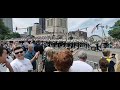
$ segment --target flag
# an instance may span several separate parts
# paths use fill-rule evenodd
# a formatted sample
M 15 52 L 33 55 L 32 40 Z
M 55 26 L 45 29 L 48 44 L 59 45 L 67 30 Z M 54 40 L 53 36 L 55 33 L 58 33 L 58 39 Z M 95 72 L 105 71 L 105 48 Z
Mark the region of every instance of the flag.
M 98 26 L 101 24 L 97 24 L 96 27 L 98 31 Z
M 95 31 L 96 27 L 96 25 L 92 30 L 91 34 L 92 33 Z
M 97 24 L 93 29 L 91 33 L 93 33 L 97 27 L 97 31 L 99 26 L 100 25 L 102 24 Z

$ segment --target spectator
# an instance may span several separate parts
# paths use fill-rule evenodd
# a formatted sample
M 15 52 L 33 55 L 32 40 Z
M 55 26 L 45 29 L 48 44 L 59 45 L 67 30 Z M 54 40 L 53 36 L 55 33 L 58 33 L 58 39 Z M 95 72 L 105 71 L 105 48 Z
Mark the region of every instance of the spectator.
M 109 63 L 106 59 L 106 57 L 105 59 L 104 57 L 100 59 L 99 64 L 101 71 L 102 72 L 108 72 L 108 67 Z
M 72 66 L 73 60 L 73 56 L 71 52 L 69 52 L 71 51 L 66 49 L 64 50 L 63 50 L 55 54 L 54 55 L 53 57 L 54 65 L 57 70 L 57 72 L 69 72 L 69 68 Z
M 0 64 L 6 64 L 4 65 L 8 68 L 10 72 L 13 72 L 13 69 L 8 61 L 6 60 L 7 56 L 7 51 L 4 47 L 0 46 Z M 1 70 L 0 72 L 2 72 Z
M 25 58 L 29 59 L 30 60 L 35 56 L 35 52 L 33 46 L 34 48 L 33 44 L 28 44 L 28 50 L 25 54 Z M 36 61 L 35 61 L 33 62 L 32 63 L 33 69 L 35 72 L 36 68 Z
M 111 60 L 110 55 L 110 50 L 106 49 L 104 49 L 102 53 L 103 53 L 103 57 L 107 59 L 106 60 L 110 63 Z M 101 56 L 101 58 L 102 58 L 102 57 Z
M 45 64 L 45 72 L 52 72 L 56 71 L 55 66 L 54 68 L 53 55 L 55 54 L 55 50 L 54 49 L 50 47 L 46 47 L 45 50 L 46 57 Z
M 115 72 L 120 72 L 120 55 L 116 54 L 115 56 L 116 60 L 116 63 L 114 69 L 115 67 Z
M 10 63 L 15 73 L 16 72 L 26 72 L 34 70 L 33 69 L 32 62 L 36 60 L 38 58 L 39 52 L 36 53 L 34 57 L 30 60 L 25 58 L 24 55 L 22 47 L 18 46 L 19 47 L 14 48 L 14 52 L 16 57 L 17 58 Z
M 43 64 L 44 55 L 43 54 L 44 50 L 42 45 L 37 44 L 37 45 L 34 46 L 35 53 L 36 52 L 40 52 L 40 55 L 38 56 L 37 65 L 37 70 L 38 72 L 42 72 L 44 67 Z
M 87 53 L 83 51 L 79 51 L 81 52 L 78 52 L 78 56 L 79 60 L 73 62 L 73 65 L 71 66 L 69 71 L 72 72 L 93 72 L 93 68 L 88 64 L 86 63 L 87 57 Z
M 101 58 L 105 58 L 108 62 L 109 63 L 108 68 L 108 72 L 115 72 L 114 66 L 115 64 L 115 59 L 111 54 L 110 50 L 104 49 L 103 52 L 103 57 Z

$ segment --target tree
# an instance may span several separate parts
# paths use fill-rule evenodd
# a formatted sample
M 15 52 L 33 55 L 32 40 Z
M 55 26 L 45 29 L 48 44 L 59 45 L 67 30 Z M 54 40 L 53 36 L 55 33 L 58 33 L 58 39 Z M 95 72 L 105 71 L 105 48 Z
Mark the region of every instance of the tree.
M 18 38 L 20 38 L 20 34 L 16 32 L 12 32 L 8 35 L 7 35 L 5 39 Z
M 12 34 L 12 38 L 20 38 L 20 34 L 16 32 L 13 32 Z
M 1 18 L 0 21 L 0 40 L 2 40 L 14 38 L 20 38 L 20 34 L 16 32 L 10 32 L 12 31 L 8 30 L 10 29 L 5 26 L 3 21 L 2 20 Z
M 10 31 L 9 28 L 6 27 L 3 22 L 1 18 L 0 20 L 0 40 L 4 40 L 7 35 L 9 35 Z
M 120 20 L 119 20 L 116 22 L 115 23 L 113 26 L 113 29 L 108 31 L 108 34 L 112 37 L 116 39 L 120 39 Z

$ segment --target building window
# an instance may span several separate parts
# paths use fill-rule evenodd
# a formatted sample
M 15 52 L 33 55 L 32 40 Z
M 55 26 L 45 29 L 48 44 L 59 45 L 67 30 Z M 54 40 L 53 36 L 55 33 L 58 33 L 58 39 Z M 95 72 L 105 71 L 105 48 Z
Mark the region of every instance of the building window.
M 67 24 L 66 25 L 66 20 L 62 19 L 61 19 L 60 23 L 61 21 L 61 26 L 64 28 L 68 27 L 66 26 Z
M 64 35 L 64 31 L 63 29 L 63 33 Z
M 60 19 L 60 26 L 62 26 L 62 19 Z
M 51 19 L 49 19 L 49 26 L 51 26 Z
M 51 26 L 53 26 L 53 19 L 51 19 Z
M 66 20 L 62 20 L 61 23 L 62 21 L 61 26 L 64 28 L 68 27 L 66 25 Z
M 66 29 L 67 27 L 67 23 L 65 19 L 64 21 L 65 25 L 64 23 Z
M 51 26 L 51 20 L 49 18 L 49 26 Z
M 47 26 L 49 26 L 49 20 L 47 20 Z
M 64 20 L 62 20 L 62 27 L 64 27 Z

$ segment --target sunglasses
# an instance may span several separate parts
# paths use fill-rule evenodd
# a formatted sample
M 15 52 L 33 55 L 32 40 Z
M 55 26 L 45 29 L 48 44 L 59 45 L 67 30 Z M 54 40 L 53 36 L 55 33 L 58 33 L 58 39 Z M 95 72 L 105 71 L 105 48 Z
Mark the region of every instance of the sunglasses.
M 23 51 L 19 51 L 21 52 L 16 52 L 15 54 L 23 53 Z

